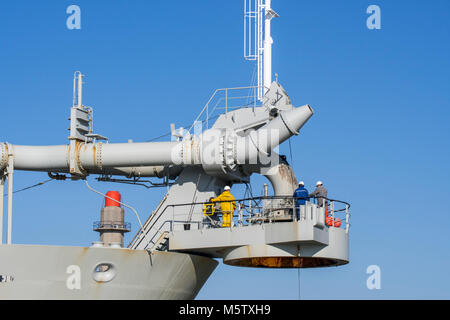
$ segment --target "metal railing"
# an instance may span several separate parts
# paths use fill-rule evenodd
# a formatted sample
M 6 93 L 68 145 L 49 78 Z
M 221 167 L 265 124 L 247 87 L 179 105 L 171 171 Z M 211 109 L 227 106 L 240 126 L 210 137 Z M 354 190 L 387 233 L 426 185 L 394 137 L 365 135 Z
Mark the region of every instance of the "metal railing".
M 206 129 L 209 129 L 209 120 L 217 117 L 225 111 L 225 113 L 234 109 L 247 108 L 251 108 L 253 109 L 262 105 L 258 98 L 258 90 L 263 89 L 270 89 L 268 88 L 262 88 L 259 86 L 249 86 L 245 87 L 240 87 L 216 89 L 198 116 L 194 121 L 188 132 L 191 132 L 197 122 L 201 121 L 206 123 Z
M 131 230 L 131 223 L 127 222 L 117 221 L 97 221 L 93 223 L 93 228 L 95 231 L 102 230 L 122 230 L 127 231 L 127 232 Z
M 174 204 L 166 206 L 158 217 L 153 223 L 153 227 L 162 215 L 168 210 L 172 210 L 171 219 L 165 220 L 153 234 L 145 248 L 151 247 L 155 244 L 155 240 L 165 231 L 188 230 L 194 229 L 198 230 L 214 228 L 243 228 L 257 224 L 275 223 L 310 220 L 314 221 L 315 225 L 328 228 L 335 228 L 344 229 L 348 234 L 350 225 L 350 204 L 343 201 L 326 198 L 323 198 L 326 205 L 320 206 L 316 204 L 318 198 L 298 198 L 290 197 L 274 196 L 272 197 L 261 197 L 241 199 L 230 201 L 201 202 L 195 203 Z M 230 225 L 224 226 L 223 220 L 224 212 L 222 204 L 229 206 L 226 210 L 225 214 L 231 214 L 230 219 Z M 191 212 L 194 207 L 194 213 L 190 216 L 198 218 L 190 220 L 185 220 L 186 212 Z M 228 208 L 232 207 L 234 202 L 237 208 L 230 213 Z M 302 200 L 306 203 L 297 205 L 297 200 Z M 174 210 L 185 207 L 187 209 Z M 152 228 L 149 229 L 148 235 Z

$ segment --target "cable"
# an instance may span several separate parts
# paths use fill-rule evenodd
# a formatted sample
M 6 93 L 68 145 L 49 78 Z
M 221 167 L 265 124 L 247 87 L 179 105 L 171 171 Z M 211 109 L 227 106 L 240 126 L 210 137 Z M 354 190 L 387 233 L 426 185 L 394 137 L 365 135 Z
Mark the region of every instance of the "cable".
M 41 186 L 51 181 L 53 181 L 53 179 L 49 179 L 44 181 L 43 181 L 28 187 L 14 191 L 13 194 L 19 193 L 36 187 Z M 2 196 L 5 197 L 7 196 L 7 193 L 6 193 Z
M 169 134 L 165 134 L 161 136 L 145 141 L 147 142 L 152 142 L 158 140 L 167 136 L 171 136 L 171 133 L 167 133 Z
M 160 187 L 164 187 L 168 184 L 171 186 L 174 183 L 155 183 L 149 180 L 141 180 L 140 178 L 126 179 L 114 179 L 109 176 L 101 176 L 96 178 L 97 181 L 102 182 L 118 183 L 134 185 L 138 186 L 142 186 L 148 189 Z M 146 185 L 146 183 L 150 184 L 151 185 Z
M 246 186 L 246 190 L 245 195 L 248 191 L 249 192 L 250 198 L 252 202 L 254 207 L 259 207 L 261 203 L 261 200 L 259 200 L 259 204 L 254 198 L 255 198 L 253 195 L 251 183 L 244 182 Z
M 291 161 L 290 165 L 293 167 L 294 167 L 293 158 L 291 143 L 291 138 L 288 139 L 289 144 L 290 156 L 290 161 Z
M 257 65 L 255 64 L 252 75 L 251 79 L 250 86 L 255 86 L 256 84 L 256 77 Z M 258 88 L 253 88 L 255 94 L 254 95 L 254 99 L 257 99 L 258 92 Z M 249 104 L 251 103 L 250 98 L 252 88 L 250 88 L 249 91 L 249 96 L 247 100 L 248 105 Z
M 153 142 L 160 139 L 165 137 L 170 136 L 172 135 L 171 131 L 170 133 L 165 134 L 155 138 L 149 139 L 151 140 L 147 140 L 144 142 Z M 220 116 L 212 116 L 214 117 L 210 117 L 206 120 L 210 121 L 208 120 L 213 120 L 219 117 Z M 181 126 L 184 128 L 190 127 L 193 125 L 188 125 L 190 126 Z M 207 121 L 205 120 L 200 121 L 203 123 L 204 123 Z
M 193 211 L 194 210 L 194 206 L 192 204 L 188 218 L 188 222 L 191 222 Z M 193 196 L 192 203 L 195 203 L 197 198 L 196 197 L 198 189 L 196 188 Z M 198 176 L 197 183 L 196 185 L 198 186 L 200 182 L 200 179 L 202 175 L 201 172 Z
M 114 201 L 132 210 L 135 214 L 139 224 L 141 228 L 141 231 L 144 236 L 144 238 L 147 238 L 142 224 L 137 211 L 132 207 L 124 203 L 110 197 L 94 189 L 89 185 L 87 180 L 85 180 L 85 183 L 88 189 L 104 197 Z

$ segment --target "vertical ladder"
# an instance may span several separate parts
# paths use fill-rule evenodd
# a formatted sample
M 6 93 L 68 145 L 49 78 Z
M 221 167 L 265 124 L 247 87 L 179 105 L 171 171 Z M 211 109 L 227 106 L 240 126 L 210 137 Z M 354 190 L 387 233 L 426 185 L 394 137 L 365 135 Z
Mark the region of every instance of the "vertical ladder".
M 271 37 L 271 20 L 279 16 L 271 7 L 271 0 L 244 0 L 244 59 L 251 61 L 256 61 L 257 65 L 257 97 L 261 102 L 264 95 L 270 87 L 272 80 L 272 48 L 273 40 Z

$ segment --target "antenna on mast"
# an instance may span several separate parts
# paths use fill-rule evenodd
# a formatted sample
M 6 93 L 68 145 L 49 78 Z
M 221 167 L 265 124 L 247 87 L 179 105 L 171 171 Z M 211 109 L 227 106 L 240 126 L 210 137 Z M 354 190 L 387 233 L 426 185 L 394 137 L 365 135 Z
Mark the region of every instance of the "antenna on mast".
M 82 93 L 83 79 L 84 75 L 79 71 L 74 72 L 73 89 L 73 104 L 70 113 L 70 128 L 69 126 L 70 135 L 68 138 L 70 142 L 69 162 L 70 172 L 74 180 L 87 175 L 84 169 L 79 164 L 77 156 L 77 151 L 79 144 L 84 143 L 96 142 L 96 140 L 108 140 L 108 138 L 98 134 L 93 133 L 93 111 L 91 107 L 84 106 L 82 103 Z
M 271 20 L 279 16 L 271 7 L 271 0 L 244 0 L 244 59 L 257 62 L 257 94 L 258 100 L 262 101 L 263 97 L 270 87 L 272 80 L 272 48 L 273 40 L 271 36 Z
M 74 74 L 73 89 L 73 107 L 76 107 L 80 109 L 82 108 L 82 86 L 83 82 L 82 80 L 83 76 L 81 72 L 77 70 Z

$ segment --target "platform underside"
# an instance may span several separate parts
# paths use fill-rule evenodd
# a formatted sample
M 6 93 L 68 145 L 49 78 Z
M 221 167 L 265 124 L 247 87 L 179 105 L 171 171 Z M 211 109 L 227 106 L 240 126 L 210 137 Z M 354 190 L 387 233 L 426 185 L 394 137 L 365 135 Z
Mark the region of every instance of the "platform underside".
M 190 253 L 194 253 L 216 258 L 222 258 L 224 263 L 233 266 L 268 268 L 312 268 L 338 266 L 347 264 L 349 260 L 348 234 L 345 229 L 338 228 L 316 227 L 312 221 L 293 221 L 232 228 L 180 231 L 172 232 L 169 238 L 169 250 Z
M 308 268 L 329 267 L 343 265 L 348 263 L 348 261 L 326 258 L 302 257 L 255 257 L 251 258 L 243 258 L 228 260 L 225 263 L 232 266 L 248 267 L 267 268 Z

